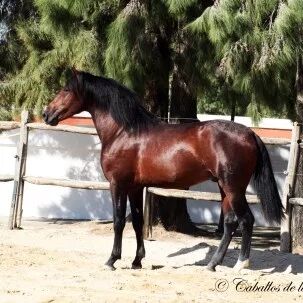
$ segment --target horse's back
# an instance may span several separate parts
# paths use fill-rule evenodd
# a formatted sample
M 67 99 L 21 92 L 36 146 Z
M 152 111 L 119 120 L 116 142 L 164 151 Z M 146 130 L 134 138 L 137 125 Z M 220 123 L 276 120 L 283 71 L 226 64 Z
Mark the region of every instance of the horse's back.
M 232 170 L 238 169 L 240 161 L 242 166 L 247 159 L 247 154 L 250 145 L 254 144 L 253 134 L 250 129 L 240 124 L 219 120 L 199 122 L 177 125 L 160 125 L 150 132 L 146 134 L 139 151 L 138 160 L 138 170 L 137 179 L 144 183 L 162 186 L 187 187 L 206 180 L 220 177 L 221 172 L 224 166 Z M 240 153 L 247 153 L 243 157 L 246 159 L 241 159 Z

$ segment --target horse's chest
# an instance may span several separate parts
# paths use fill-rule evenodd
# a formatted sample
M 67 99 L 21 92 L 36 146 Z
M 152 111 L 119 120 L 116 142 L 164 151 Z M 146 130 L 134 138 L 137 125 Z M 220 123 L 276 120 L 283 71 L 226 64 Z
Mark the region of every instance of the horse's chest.
M 134 152 L 129 150 L 121 150 L 113 152 L 101 152 L 101 164 L 103 172 L 106 178 L 110 181 L 113 179 L 117 180 L 121 179 L 125 180 L 126 179 L 131 179 L 134 174 L 134 160 L 136 156 Z

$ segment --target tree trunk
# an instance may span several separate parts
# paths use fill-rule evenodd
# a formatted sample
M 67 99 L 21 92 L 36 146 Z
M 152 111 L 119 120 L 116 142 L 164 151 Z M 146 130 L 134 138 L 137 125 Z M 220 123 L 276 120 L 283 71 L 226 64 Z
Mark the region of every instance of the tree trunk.
M 169 27 L 164 35 L 161 31 L 155 30 L 157 34 L 157 46 L 162 58 L 163 65 L 161 67 L 162 72 L 158 75 L 155 75 L 156 80 L 147 84 L 147 89 L 145 97 L 146 102 L 151 112 L 163 118 L 167 117 L 169 104 L 169 76 L 171 68 L 171 51 L 170 47 L 171 31 Z M 186 199 L 171 198 L 163 197 L 152 194 L 151 199 L 151 212 L 153 217 L 152 219 L 153 225 L 161 222 L 166 230 L 189 233 L 197 232 L 197 229 L 191 220 L 187 211 Z M 171 95 L 171 117 L 177 117 L 192 118 L 196 119 L 197 109 L 196 98 L 192 97 L 188 89 L 180 77 L 180 73 L 178 72 L 173 73 Z M 188 122 L 189 120 L 181 120 Z
M 187 82 L 182 76 L 182 74 L 177 67 L 173 72 L 172 78 L 171 91 L 171 99 L 170 116 L 175 122 L 173 123 L 185 123 L 192 122 L 197 120 L 197 97 L 193 95 Z
M 152 195 L 153 213 L 153 224 L 161 222 L 166 230 L 175 231 L 185 233 L 194 233 L 198 231 L 198 229 L 192 222 L 188 213 L 186 199 L 170 198 Z M 184 80 L 180 78 L 180 74 L 175 72 L 172 76 L 171 107 L 171 117 L 176 118 L 192 118 L 190 119 L 180 119 L 178 123 L 189 122 L 197 119 L 197 102 L 196 97 L 192 96 Z
M 303 254 L 303 207 L 294 205 L 292 208 L 292 248 L 293 252 L 295 252 Z M 296 105 L 297 121 L 301 123 L 303 122 L 303 57 L 300 53 L 297 60 L 297 71 L 296 80 L 297 96 Z M 300 152 L 299 161 L 297 171 L 296 181 L 295 188 L 295 197 L 303 197 L 303 154 L 301 148 Z
M 154 114 L 159 117 L 165 117 L 167 116 L 168 108 L 168 79 L 167 82 L 167 86 L 159 83 L 159 81 L 155 80 L 150 80 L 146 85 L 145 94 L 144 98 L 146 105 L 147 109 Z
M 231 102 L 231 121 L 234 121 L 235 120 L 236 110 L 236 104 L 235 99 L 232 99 Z

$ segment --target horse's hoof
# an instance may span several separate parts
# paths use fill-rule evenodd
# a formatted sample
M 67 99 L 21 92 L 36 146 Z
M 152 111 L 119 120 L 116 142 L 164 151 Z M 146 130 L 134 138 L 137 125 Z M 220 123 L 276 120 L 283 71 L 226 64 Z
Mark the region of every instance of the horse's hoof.
M 132 263 L 131 269 L 142 269 L 142 265 L 140 264 L 136 264 Z
M 111 264 L 105 263 L 103 267 L 104 267 L 105 270 L 115 271 L 117 269 Z
M 210 264 L 208 264 L 206 268 L 207 268 L 208 271 L 215 272 L 216 271 L 215 267 L 217 266 Z
M 242 269 L 246 269 L 249 268 L 249 259 L 248 259 L 241 261 L 242 260 L 238 260 L 233 269 L 238 272 L 242 270 Z

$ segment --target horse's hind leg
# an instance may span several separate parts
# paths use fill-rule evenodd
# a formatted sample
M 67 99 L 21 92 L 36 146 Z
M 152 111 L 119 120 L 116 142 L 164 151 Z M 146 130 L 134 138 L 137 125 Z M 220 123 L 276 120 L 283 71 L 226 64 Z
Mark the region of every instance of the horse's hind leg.
M 116 260 L 121 259 L 122 240 L 122 236 L 125 224 L 126 205 L 127 201 L 127 195 L 125 191 L 116 184 L 110 184 L 110 188 L 112 197 L 113 207 L 114 230 L 114 242 L 112 252 L 110 257 L 105 264 L 107 266 L 113 270 L 115 269 L 114 264 Z
M 215 267 L 222 262 L 227 250 L 233 235 L 233 234 L 237 228 L 238 224 L 235 214 L 229 202 L 228 198 L 225 194 L 221 187 L 219 187 L 220 189 L 221 194 L 222 198 L 222 209 L 224 217 L 224 232 L 220 243 L 216 251 L 208 265 L 207 268 L 212 271 L 215 271 Z
M 254 222 L 254 217 L 250 209 L 246 200 L 245 195 L 244 197 L 241 204 L 234 204 L 233 207 L 234 210 L 238 219 L 240 230 L 241 228 L 242 235 L 242 239 L 241 248 L 238 260 L 234 268 L 237 270 L 240 270 L 244 268 L 248 268 L 249 266 L 249 259 L 251 244 L 252 235 Z
M 242 234 L 242 239 L 241 248 L 237 264 L 235 265 L 235 269 L 239 270 L 243 268 L 247 268 L 249 265 L 249 258 L 251 243 L 252 234 L 254 222 L 254 218 L 247 203 L 244 192 L 242 193 L 231 193 L 227 190 L 225 190 L 226 195 L 223 200 L 224 224 L 224 233 L 220 244 L 215 254 L 207 267 L 211 270 L 215 270 L 215 266 L 219 264 L 223 259 L 233 234 L 239 224 Z
M 132 268 L 134 269 L 138 269 L 142 268 L 141 260 L 145 257 L 145 252 L 143 236 L 143 190 L 141 187 L 141 189 L 134 191 L 130 192 L 129 194 L 129 198 L 131 210 L 132 218 L 132 224 L 136 234 L 137 246 L 136 255 L 134 260 L 132 263 Z

